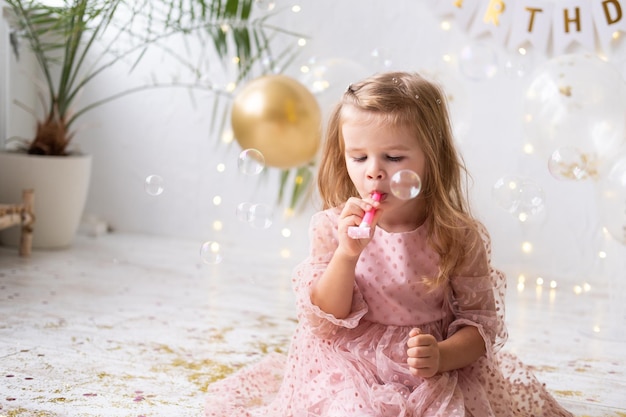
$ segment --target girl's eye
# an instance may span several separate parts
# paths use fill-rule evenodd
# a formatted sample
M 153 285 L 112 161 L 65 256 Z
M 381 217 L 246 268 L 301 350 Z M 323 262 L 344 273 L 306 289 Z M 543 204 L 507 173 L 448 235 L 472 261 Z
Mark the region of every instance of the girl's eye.
M 387 159 L 392 162 L 399 162 L 403 160 L 403 157 L 401 156 L 393 157 L 395 156 L 387 156 Z
M 364 156 L 360 157 L 353 157 L 352 160 L 356 162 L 362 162 L 366 160 L 366 157 Z

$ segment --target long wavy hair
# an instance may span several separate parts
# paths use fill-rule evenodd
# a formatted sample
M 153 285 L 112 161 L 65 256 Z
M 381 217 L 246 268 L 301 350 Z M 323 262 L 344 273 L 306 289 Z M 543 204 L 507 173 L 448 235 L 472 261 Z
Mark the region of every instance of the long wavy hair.
M 342 133 L 342 111 L 348 106 L 374 114 L 392 127 L 403 126 L 409 128 L 425 155 L 426 167 L 420 197 L 424 199 L 426 208 L 426 221 L 429 226 L 429 242 L 441 258 L 439 274 L 426 282 L 434 287 L 446 284 L 448 278 L 467 250 L 468 231 L 473 237 L 477 235 L 477 226 L 471 215 L 467 195 L 467 183 L 469 176 L 462 158 L 455 147 L 445 93 L 438 84 L 416 73 L 406 72 L 388 72 L 377 74 L 349 86 L 330 115 L 317 177 L 318 188 L 324 209 L 341 206 L 350 197 L 359 195 L 349 176 L 345 160 L 345 148 Z

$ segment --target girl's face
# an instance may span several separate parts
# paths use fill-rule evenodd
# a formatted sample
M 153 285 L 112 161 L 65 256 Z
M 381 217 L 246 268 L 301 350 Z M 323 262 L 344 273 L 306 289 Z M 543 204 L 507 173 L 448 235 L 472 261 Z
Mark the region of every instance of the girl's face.
M 342 132 L 345 148 L 345 159 L 349 176 L 362 198 L 369 197 L 375 191 L 382 193 L 381 206 L 384 210 L 381 220 L 382 227 L 390 231 L 387 227 L 393 229 L 395 225 L 408 225 L 414 223 L 420 214 L 420 209 L 423 204 L 422 199 L 418 197 L 410 200 L 401 200 L 392 194 L 390 184 L 391 177 L 397 172 L 404 169 L 408 169 L 417 173 L 423 181 L 426 175 L 425 162 L 425 156 L 414 135 L 407 127 L 386 125 L 383 119 L 377 115 L 350 108 L 344 108 L 342 115 L 343 121 Z

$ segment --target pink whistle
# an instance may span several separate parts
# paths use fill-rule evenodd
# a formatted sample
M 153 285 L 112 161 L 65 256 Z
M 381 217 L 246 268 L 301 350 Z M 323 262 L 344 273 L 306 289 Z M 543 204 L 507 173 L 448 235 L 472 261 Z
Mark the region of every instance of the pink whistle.
M 352 226 L 348 228 L 348 236 L 354 239 L 362 239 L 370 237 L 371 228 L 371 224 L 374 216 L 376 212 L 376 208 L 372 208 L 366 212 L 359 226 Z M 371 196 L 374 201 L 380 201 L 382 195 L 378 192 L 374 192 Z

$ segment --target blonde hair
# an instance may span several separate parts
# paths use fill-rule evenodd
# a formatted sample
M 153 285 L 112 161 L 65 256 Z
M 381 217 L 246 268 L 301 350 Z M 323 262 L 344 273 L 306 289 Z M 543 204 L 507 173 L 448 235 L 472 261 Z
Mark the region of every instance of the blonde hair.
M 425 201 L 427 220 L 429 227 L 429 242 L 440 256 L 441 262 L 438 275 L 427 282 L 434 287 L 446 284 L 448 278 L 467 250 L 468 227 L 476 230 L 476 223 L 471 216 L 465 187 L 468 174 L 462 158 L 455 147 L 445 95 L 439 85 L 416 73 L 402 72 L 387 72 L 374 75 L 349 86 L 330 115 L 317 178 L 319 192 L 325 209 L 342 205 L 348 198 L 359 195 L 348 175 L 345 160 L 345 152 L 342 134 L 342 110 L 349 106 L 375 115 L 391 126 L 403 126 L 412 130 L 425 156 L 426 172 L 420 196 Z

